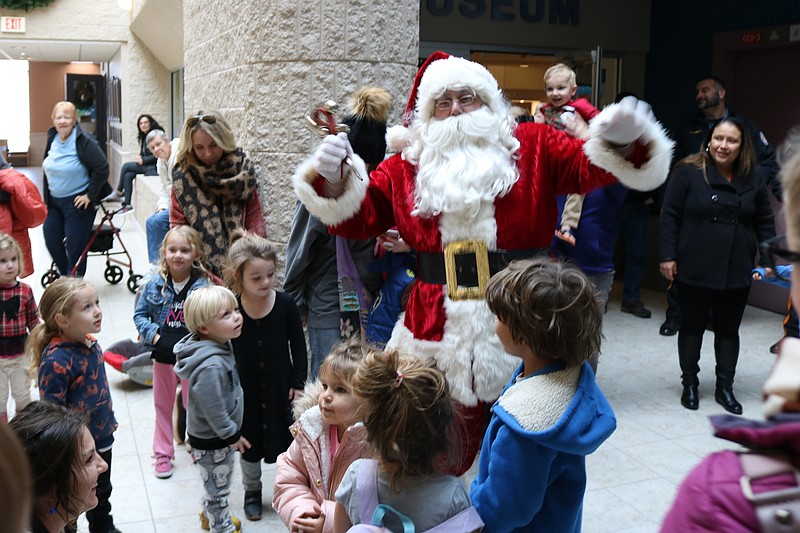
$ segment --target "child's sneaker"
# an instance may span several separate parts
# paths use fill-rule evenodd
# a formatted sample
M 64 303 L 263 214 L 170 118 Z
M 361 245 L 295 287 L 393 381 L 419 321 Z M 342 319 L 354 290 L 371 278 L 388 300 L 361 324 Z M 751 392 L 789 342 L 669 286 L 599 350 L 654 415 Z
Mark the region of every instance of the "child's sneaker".
M 210 530 L 209 520 L 202 509 L 199 514 L 201 526 L 201 529 L 208 531 Z M 231 514 L 230 517 L 233 524 L 235 528 L 235 533 L 241 533 L 241 522 L 238 518 Z
M 165 479 L 171 477 L 173 473 L 173 468 L 170 457 L 163 455 L 159 455 L 156 460 L 155 470 L 155 474 L 157 478 L 161 479 Z

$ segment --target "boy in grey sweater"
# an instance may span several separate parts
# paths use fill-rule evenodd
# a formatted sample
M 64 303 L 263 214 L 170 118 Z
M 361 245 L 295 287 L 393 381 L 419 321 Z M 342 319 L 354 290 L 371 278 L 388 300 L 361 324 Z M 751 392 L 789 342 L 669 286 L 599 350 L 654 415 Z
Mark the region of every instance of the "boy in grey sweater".
M 241 335 L 242 321 L 235 296 L 227 288 L 217 286 L 199 288 L 187 298 L 184 307 L 185 323 L 191 334 L 180 340 L 174 347 L 176 359 L 175 371 L 180 378 L 188 381 L 187 433 L 194 460 L 200 470 L 206 492 L 203 510 L 200 514 L 202 528 L 217 533 L 240 532 L 240 521 L 229 514 L 228 501 L 235 451 L 244 452 L 251 444 L 240 434 L 243 412 L 243 396 L 230 340 Z

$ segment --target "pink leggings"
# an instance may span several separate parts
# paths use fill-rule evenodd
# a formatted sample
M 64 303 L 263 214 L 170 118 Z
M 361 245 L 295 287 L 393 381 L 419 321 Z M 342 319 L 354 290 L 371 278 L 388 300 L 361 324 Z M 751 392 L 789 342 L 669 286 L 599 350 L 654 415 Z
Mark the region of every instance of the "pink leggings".
M 156 457 L 164 455 L 174 459 L 173 428 L 172 420 L 176 394 L 176 389 L 179 379 L 175 373 L 172 365 L 153 361 L 153 394 L 156 417 L 153 441 L 153 450 Z M 185 408 L 187 404 L 188 392 L 188 382 L 180 379 L 182 390 L 182 401 Z

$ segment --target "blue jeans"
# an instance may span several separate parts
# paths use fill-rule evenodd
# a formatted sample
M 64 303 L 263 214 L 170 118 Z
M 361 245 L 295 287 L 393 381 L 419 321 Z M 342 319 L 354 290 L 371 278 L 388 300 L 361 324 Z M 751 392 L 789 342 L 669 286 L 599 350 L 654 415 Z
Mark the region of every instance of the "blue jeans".
M 47 203 L 48 213 L 43 228 L 45 244 L 61 275 L 69 275 L 81 256 L 92 235 L 92 229 L 96 212 L 96 207 L 92 206 L 86 209 L 79 209 L 75 207 L 74 202 L 75 196 L 60 198 L 50 196 Z M 83 260 L 76 272 L 76 276 L 80 277 L 84 276 L 86 269 L 86 261 Z
M 640 289 L 645 267 L 647 228 L 650 215 L 650 206 L 639 203 L 624 203 L 621 208 L 619 217 L 620 233 L 624 238 L 625 248 L 624 283 L 622 301 L 637 301 L 641 300 Z
M 149 217 L 146 222 L 146 234 L 148 253 L 148 259 L 151 264 L 155 264 L 159 258 L 161 244 L 166 234 L 170 228 L 169 219 L 169 208 L 161 211 L 156 212 Z
M 324 360 L 330 352 L 334 345 L 341 341 L 341 336 L 340 328 L 319 328 L 308 326 L 308 331 L 311 353 L 311 372 L 309 380 L 313 381 L 317 376 L 320 368 Z

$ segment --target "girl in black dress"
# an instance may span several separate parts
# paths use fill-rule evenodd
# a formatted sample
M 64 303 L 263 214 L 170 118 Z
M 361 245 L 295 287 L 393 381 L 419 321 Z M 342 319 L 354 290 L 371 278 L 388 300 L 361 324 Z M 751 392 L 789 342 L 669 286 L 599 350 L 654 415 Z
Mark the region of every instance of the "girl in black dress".
M 261 474 L 260 460 L 274 464 L 279 454 L 287 450 L 293 439 L 288 429 L 292 423 L 291 402 L 302 393 L 307 371 L 307 351 L 300 314 L 292 296 L 274 289 L 277 260 L 275 248 L 266 240 L 252 233 L 238 232 L 232 238 L 226 280 L 232 291 L 237 295 L 244 322 L 241 336 L 233 342 L 244 396 L 244 416 L 241 433 L 253 446 L 242 455 L 241 464 L 243 483 L 245 491 L 244 508 L 247 519 L 258 520 L 262 517 Z

